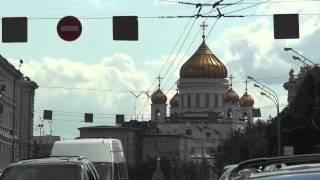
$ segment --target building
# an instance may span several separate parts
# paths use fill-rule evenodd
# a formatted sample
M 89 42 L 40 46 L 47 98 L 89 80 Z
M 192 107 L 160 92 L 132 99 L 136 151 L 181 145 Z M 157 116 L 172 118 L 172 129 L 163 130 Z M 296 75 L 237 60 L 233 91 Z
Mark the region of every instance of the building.
M 119 127 L 104 127 L 99 133 L 99 127 L 92 127 L 91 132 L 96 137 L 104 136 L 118 138 L 125 143 L 129 142 L 128 147 L 132 145 L 139 157 L 141 152 L 144 161 L 148 159 L 158 156 L 167 158 L 176 155 L 182 160 L 189 160 L 193 158 L 213 160 L 215 150 L 222 140 L 227 138 L 231 133 L 244 131 L 247 126 L 253 123 L 254 100 L 249 94 L 246 80 L 246 87 L 241 98 L 232 86 L 232 75 L 228 78 L 228 73 L 227 68 L 219 58 L 210 50 L 205 41 L 205 35 L 203 35 L 202 43 L 192 56 L 183 64 L 180 70 L 180 77 L 177 84 L 177 92 L 169 101 L 169 108 L 167 102 L 167 95 L 161 90 L 160 77 L 158 87 L 151 96 L 151 120 L 148 122 L 136 122 L 137 124 L 148 123 L 142 127 L 136 126 L 132 126 L 131 122 L 117 123 Z M 132 128 L 139 130 L 131 133 L 141 132 L 139 136 L 133 135 L 140 143 L 132 143 L 126 140 L 126 133 L 130 132 Z M 137 151 L 137 147 L 141 145 L 141 141 L 143 146 L 143 151 Z M 80 134 L 84 133 L 83 129 L 80 129 Z M 122 132 L 122 136 L 118 134 Z M 88 133 L 85 137 L 89 137 Z
M 51 151 L 53 146 L 56 141 L 60 141 L 61 140 L 60 136 L 56 136 L 47 135 L 43 136 L 33 136 L 33 153 L 32 157 L 35 158 L 47 157 L 50 156 Z
M 188 161 L 190 160 L 190 156 L 189 151 L 190 153 L 189 145 L 190 137 L 185 135 L 176 135 L 154 134 L 148 134 L 150 135 L 145 135 L 143 138 L 143 161 L 146 161 L 151 159 L 152 158 L 157 157 L 161 157 L 165 159 L 172 160 L 176 162 L 181 161 Z
M 283 86 L 288 92 L 288 96 L 287 100 L 289 104 L 293 101 L 296 95 L 296 93 L 302 82 L 307 73 L 312 67 L 308 66 L 302 66 L 304 67 L 300 67 L 300 72 L 296 75 L 294 75 L 294 71 L 292 68 L 289 72 L 289 77 L 288 82 L 285 82 Z
M 253 123 L 253 110 L 254 100 L 249 94 L 247 88 L 240 98 L 232 86 L 232 75 L 228 78 L 228 73 L 227 68 L 219 58 L 212 53 L 205 41 L 205 36 L 203 35 L 203 40 L 199 47 L 195 52 L 182 66 L 180 70 L 180 77 L 177 84 L 177 93 L 170 99 L 169 116 L 167 116 L 167 96 L 162 91 L 160 87 L 160 82 L 157 90 L 152 94 L 151 101 L 151 121 L 157 124 L 159 130 L 159 134 L 172 135 L 187 135 L 191 137 L 190 147 L 191 149 L 191 156 L 198 157 L 199 155 L 211 158 L 215 149 L 219 144 L 221 140 L 227 138 L 229 134 L 235 131 L 243 131 L 248 124 Z
M 0 109 L 0 163 L 1 161 L 0 167 L 3 167 L 11 163 L 20 159 L 24 159 L 30 157 L 32 153 L 32 147 L 34 108 L 34 99 L 35 91 L 38 87 L 37 84 L 25 76 L 4 58 L 0 54 L 0 84 L 1 88 Z

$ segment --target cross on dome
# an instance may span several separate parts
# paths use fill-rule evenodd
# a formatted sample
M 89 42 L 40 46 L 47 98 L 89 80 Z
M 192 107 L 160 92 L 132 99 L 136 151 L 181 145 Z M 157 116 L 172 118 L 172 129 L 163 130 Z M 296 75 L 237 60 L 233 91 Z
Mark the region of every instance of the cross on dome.
M 201 27 L 203 31 L 203 35 L 202 36 L 204 42 L 205 39 L 205 31 L 206 27 L 209 27 L 207 26 L 209 25 L 205 24 L 204 20 L 203 23 L 199 26 Z
M 158 84 L 159 90 L 161 85 L 161 80 L 163 80 L 163 78 L 159 75 L 157 78 L 159 83 Z
M 234 78 L 235 77 L 231 74 L 229 78 L 230 80 L 230 86 L 232 89 L 232 81 Z
M 247 94 L 247 87 L 249 82 L 247 78 L 245 82 L 244 82 L 246 85 L 245 91 Z

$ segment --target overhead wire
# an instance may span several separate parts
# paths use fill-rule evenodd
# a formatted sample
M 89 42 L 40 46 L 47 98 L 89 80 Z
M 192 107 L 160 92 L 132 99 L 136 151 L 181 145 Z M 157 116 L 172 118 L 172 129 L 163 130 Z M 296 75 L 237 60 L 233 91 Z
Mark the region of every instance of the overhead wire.
M 169 55 L 165 61 L 159 72 L 157 76 L 161 75 L 162 72 L 169 60 L 176 49 L 184 33 L 189 25 L 191 21 L 191 20 L 190 18 L 183 30 L 180 34 L 178 39 L 175 44 L 173 48 L 170 52 Z M 153 86 L 156 82 L 157 81 L 155 77 L 154 80 L 152 84 L 148 90 L 149 91 L 151 90 Z M 192 14 L 197 10 L 195 8 Z
M 180 67 L 182 62 L 184 62 L 181 60 L 183 60 L 189 50 L 193 44 L 195 40 L 201 31 L 200 29 L 199 29 L 193 39 L 189 46 L 182 57 L 180 59 L 179 63 L 177 63 L 177 65 L 172 72 L 169 77 L 170 77 L 169 80 L 166 81 L 165 86 L 168 83 L 173 76 L 176 71 L 177 71 L 178 67 Z M 215 26 L 219 18 L 217 18 L 209 33 L 210 34 L 212 30 Z M 173 85 L 169 88 L 165 94 L 167 94 L 175 85 L 175 83 L 173 83 Z M 206 22 L 208 19 L 208 17 L 207 17 L 204 22 Z M 208 35 L 206 38 L 207 40 Z
M 265 0 L 267 1 L 259 2 L 257 3 L 246 7 L 242 8 L 232 11 L 225 13 L 223 14 L 227 15 L 232 14 L 236 12 L 238 12 L 248 9 L 255 7 L 260 5 L 271 1 L 272 0 Z
M 172 64 L 172 62 L 174 62 L 178 54 L 180 53 L 181 49 L 183 46 L 186 40 L 189 35 L 192 28 L 194 24 L 196 19 L 195 19 L 192 24 L 191 27 L 178 51 L 176 54 L 175 58 L 172 61 L 168 69 L 169 69 L 171 68 Z M 182 37 L 184 33 L 189 25 L 191 21 L 191 19 L 190 19 L 184 29 L 180 35 L 178 40 L 174 48 L 171 52 L 169 57 L 171 57 L 171 53 L 172 55 L 175 49 L 176 49 L 177 45 L 180 41 L 180 40 Z M 147 98 L 147 100 L 144 104 L 141 110 L 138 114 L 137 117 L 138 117 L 144 112 L 149 101 L 149 98 Z M 165 74 L 162 78 L 164 79 L 166 75 L 168 72 L 168 70 L 167 70 Z M 194 12 L 195 12 L 197 8 L 195 8 L 192 14 L 194 14 Z M 162 68 L 159 74 L 160 75 L 161 75 L 162 69 L 164 68 Z M 153 80 L 155 81 L 151 84 L 154 84 L 156 80 Z M 168 57 L 167 61 L 169 59 Z

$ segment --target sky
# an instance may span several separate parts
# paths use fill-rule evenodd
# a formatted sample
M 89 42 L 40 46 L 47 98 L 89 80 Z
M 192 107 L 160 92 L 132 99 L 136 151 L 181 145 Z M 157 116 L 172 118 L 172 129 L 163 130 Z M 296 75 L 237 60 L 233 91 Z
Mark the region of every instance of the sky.
M 244 94 L 246 76 L 250 75 L 274 90 L 280 98 L 280 110 L 287 105 L 287 93 L 282 84 L 288 81 L 290 68 L 294 69 L 294 74 L 298 73 L 302 63 L 292 59 L 293 53 L 283 51 L 283 47 L 290 47 L 317 63 L 320 61 L 318 49 L 320 41 L 320 1 L 312 0 L 225 0 L 224 3 L 239 3 L 232 6 L 220 7 L 220 11 L 225 14 L 239 10 L 231 15 L 246 15 L 241 18 L 182 18 L 156 18 L 162 16 L 191 15 L 198 11 L 195 6 L 180 4 L 175 1 L 145 0 L 134 1 L 126 0 L 58 0 L 54 1 L 42 0 L 1 0 L 0 17 L 18 17 L 22 16 L 28 18 L 28 43 L 0 43 L 0 54 L 18 68 L 19 60 L 24 60 L 20 70 L 24 75 L 29 77 L 39 85 L 35 97 L 34 135 L 39 135 L 38 124 L 44 123 L 44 134 L 50 134 L 50 125 L 52 135 L 59 135 L 66 139 L 74 138 L 79 136 L 78 127 L 97 125 L 115 125 L 115 114 L 125 114 L 125 120 L 134 119 L 136 115 L 139 120 L 150 120 L 150 99 L 146 98 L 157 88 L 156 76 L 163 76 L 162 87 L 167 94 L 168 102 L 175 92 L 175 83 L 179 78 L 179 70 L 181 66 L 196 50 L 202 42 L 200 25 L 205 21 L 208 26 L 206 30 L 206 42 L 212 51 L 226 66 L 229 74 L 234 76 L 233 87 L 240 96 Z M 273 14 L 284 14 L 287 13 L 299 13 L 300 39 L 274 40 L 273 35 Z M 138 16 L 139 36 L 139 41 L 113 41 L 112 36 L 112 16 L 124 16 L 126 15 Z M 82 23 L 82 33 L 78 40 L 68 42 L 60 39 L 56 31 L 57 24 L 61 18 L 69 15 L 76 16 Z M 261 108 L 263 120 L 276 115 L 276 108 L 273 102 L 260 95 L 260 91 L 253 87 L 253 83 L 249 83 L 248 91 L 255 101 L 254 106 Z M 44 109 L 53 110 L 53 120 L 51 125 L 48 121 L 42 121 L 42 113 Z M 92 124 L 83 122 L 83 113 L 94 113 L 94 120 Z M 217 15 L 217 11 L 209 7 L 202 7 L 201 14 Z M 183 2 L 204 3 L 214 3 L 214 0 L 192 0 Z

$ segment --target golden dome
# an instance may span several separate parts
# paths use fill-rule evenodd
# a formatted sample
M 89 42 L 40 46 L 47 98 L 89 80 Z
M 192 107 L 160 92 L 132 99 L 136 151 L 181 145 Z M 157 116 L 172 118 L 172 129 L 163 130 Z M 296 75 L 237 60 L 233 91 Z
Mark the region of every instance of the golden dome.
M 152 94 L 151 99 L 152 103 L 155 104 L 165 104 L 167 100 L 167 98 L 165 94 L 160 90 L 160 88 Z
M 227 76 L 227 70 L 225 66 L 211 51 L 206 44 L 204 40 L 197 50 L 183 65 L 180 70 L 180 78 L 226 78 Z
M 243 107 L 253 107 L 254 103 L 254 99 L 246 92 L 244 94 L 240 99 L 240 106 Z
M 178 107 L 179 105 L 179 94 L 177 93 L 171 98 L 170 102 L 170 106 L 173 107 Z
M 225 94 L 224 98 L 224 102 L 230 102 L 234 104 L 235 103 L 239 102 L 239 96 L 231 87 Z

